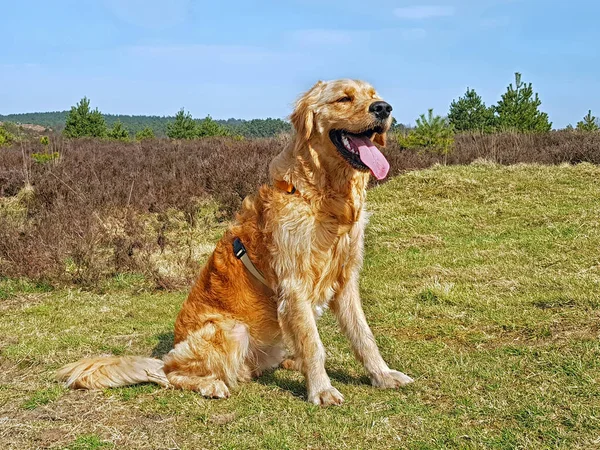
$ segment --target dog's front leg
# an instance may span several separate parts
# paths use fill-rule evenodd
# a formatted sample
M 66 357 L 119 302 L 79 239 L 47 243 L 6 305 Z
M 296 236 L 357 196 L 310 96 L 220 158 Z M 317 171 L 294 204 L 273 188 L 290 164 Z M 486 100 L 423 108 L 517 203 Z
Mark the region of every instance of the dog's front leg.
M 325 369 L 325 350 L 319 336 L 311 304 L 307 296 L 308 289 L 302 289 L 303 283 L 297 280 L 287 280 L 279 284 L 282 288 L 279 294 L 278 317 L 285 341 L 293 352 L 300 369 L 305 376 L 309 401 L 315 404 L 324 406 L 329 405 L 340 405 L 343 401 L 343 397 L 339 391 L 333 387 Z
M 381 356 L 374 337 L 369 327 L 361 305 L 357 275 L 353 275 L 336 297 L 331 302 L 331 308 L 337 318 L 341 328 L 349 340 L 352 348 L 358 360 L 362 363 L 369 375 L 373 385 L 382 388 L 396 388 L 413 382 L 412 378 L 401 372 L 395 370 L 391 370 Z

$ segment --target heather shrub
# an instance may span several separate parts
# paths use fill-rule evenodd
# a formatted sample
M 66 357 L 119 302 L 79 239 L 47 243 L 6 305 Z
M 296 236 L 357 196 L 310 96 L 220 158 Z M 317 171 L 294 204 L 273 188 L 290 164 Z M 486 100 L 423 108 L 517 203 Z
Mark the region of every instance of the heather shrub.
M 469 164 L 477 160 L 485 160 L 504 165 L 523 163 L 556 164 L 567 163 L 574 164 L 584 162 L 600 164 L 600 133 L 575 133 L 567 131 L 558 131 L 546 133 L 521 133 L 511 132 L 487 134 L 481 133 L 464 133 L 455 135 L 452 152 L 446 156 L 446 164 L 459 165 Z M 391 168 L 389 176 L 393 176 L 408 170 L 416 170 L 429 167 L 434 164 L 444 162 L 443 155 L 406 148 L 403 141 L 398 142 L 393 134 L 388 141 L 388 147 L 384 152 L 390 163 Z
M 8 131 L 4 125 L 0 125 L 0 147 L 5 146 L 12 144 L 15 140 L 15 136 L 11 133 Z
M 232 139 L 206 139 L 194 141 L 145 140 L 138 143 L 83 139 L 62 141 L 59 161 L 52 164 L 30 164 L 33 158 L 45 153 L 40 142 L 30 142 L 26 148 L 7 148 L 8 159 L 0 158 L 0 247 L 0 276 L 21 276 L 56 283 L 73 283 L 96 287 L 99 282 L 124 273 L 139 273 L 162 289 L 187 285 L 197 273 L 198 265 L 212 249 L 212 244 L 226 222 L 245 196 L 255 191 L 258 185 L 267 181 L 267 164 L 282 147 L 274 140 L 236 141 Z M 25 173 L 31 184 L 27 203 L 19 200 L 26 185 Z
M 57 152 L 47 153 L 49 152 L 46 152 L 42 153 L 32 153 L 31 156 L 34 161 L 39 164 L 44 164 L 55 160 L 59 158 L 60 154 Z
M 94 287 L 125 273 L 140 274 L 160 289 L 187 285 L 197 274 L 198 267 L 212 250 L 214 242 L 245 196 L 254 193 L 259 185 L 268 182 L 268 162 L 291 141 L 290 135 L 284 134 L 276 138 L 240 140 L 229 138 L 209 138 L 198 140 L 179 140 L 157 139 L 129 143 L 99 139 L 66 139 L 52 137 L 49 147 L 36 140 L 1 149 L 0 166 L 0 276 L 25 277 L 50 283 L 73 283 Z M 600 133 L 564 132 L 545 133 L 460 134 L 455 136 L 453 151 L 445 157 L 447 164 L 493 163 L 502 164 L 529 163 L 552 164 L 588 162 L 600 165 Z M 444 155 L 403 148 L 392 135 L 384 152 L 391 165 L 390 177 L 409 170 L 425 168 L 444 161 Z M 37 164 L 32 157 L 46 152 L 59 152 L 61 157 L 48 164 Z

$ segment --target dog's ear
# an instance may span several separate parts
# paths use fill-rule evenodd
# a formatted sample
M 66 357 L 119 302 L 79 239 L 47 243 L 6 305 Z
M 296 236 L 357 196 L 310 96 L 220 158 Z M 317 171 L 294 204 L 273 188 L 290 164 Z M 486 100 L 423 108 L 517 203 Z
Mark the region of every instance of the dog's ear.
M 374 142 L 385 148 L 386 144 L 387 133 L 382 134 L 378 133 L 377 133 L 374 138 Z
M 293 126 L 296 131 L 297 135 L 307 140 L 310 139 L 313 130 L 314 122 L 314 108 L 316 99 L 321 90 L 321 86 L 325 83 L 318 81 L 312 88 L 300 97 L 296 103 L 295 108 L 290 117 Z
M 290 117 L 293 126 L 296 131 L 297 135 L 307 140 L 309 139 L 312 133 L 314 118 L 314 113 L 308 103 L 306 96 L 302 96 L 296 104 L 294 111 Z

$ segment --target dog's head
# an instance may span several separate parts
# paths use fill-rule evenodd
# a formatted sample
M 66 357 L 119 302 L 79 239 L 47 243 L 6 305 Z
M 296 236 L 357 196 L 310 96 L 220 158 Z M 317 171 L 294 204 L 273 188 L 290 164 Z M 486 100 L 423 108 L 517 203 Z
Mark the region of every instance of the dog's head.
M 319 82 L 298 99 L 294 112 L 291 116 L 291 120 L 301 144 L 309 143 L 311 148 L 318 152 L 320 158 L 324 160 L 341 160 L 357 171 L 371 171 L 377 179 L 385 178 L 389 170 L 389 163 L 373 143 L 385 146 L 385 136 L 391 125 L 392 119 L 391 115 L 392 107 L 381 99 L 373 87 L 366 82 L 354 80 L 337 80 L 325 82 Z

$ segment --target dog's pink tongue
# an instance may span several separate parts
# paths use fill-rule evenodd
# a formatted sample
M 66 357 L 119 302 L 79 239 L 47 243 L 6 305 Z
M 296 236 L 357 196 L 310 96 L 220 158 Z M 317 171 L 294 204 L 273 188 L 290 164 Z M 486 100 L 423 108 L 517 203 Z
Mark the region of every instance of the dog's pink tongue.
M 390 167 L 389 163 L 384 156 L 371 141 L 371 140 L 366 137 L 358 136 L 348 136 L 357 147 L 359 151 L 361 161 L 370 168 L 374 176 L 379 180 L 385 178 L 388 173 Z

